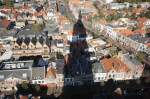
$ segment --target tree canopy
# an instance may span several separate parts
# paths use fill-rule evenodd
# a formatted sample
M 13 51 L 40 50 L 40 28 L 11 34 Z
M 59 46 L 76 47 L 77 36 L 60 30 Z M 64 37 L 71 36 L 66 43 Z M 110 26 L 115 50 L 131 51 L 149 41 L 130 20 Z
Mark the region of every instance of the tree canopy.
M 139 61 L 144 62 L 147 57 L 148 57 L 146 53 L 144 52 L 138 52 L 136 55 L 136 57 Z

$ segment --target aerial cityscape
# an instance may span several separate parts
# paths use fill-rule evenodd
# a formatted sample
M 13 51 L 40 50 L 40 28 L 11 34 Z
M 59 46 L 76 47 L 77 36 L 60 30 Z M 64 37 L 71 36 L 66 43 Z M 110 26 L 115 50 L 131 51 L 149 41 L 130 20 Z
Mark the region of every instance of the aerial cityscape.
M 150 0 L 0 0 L 0 99 L 150 99 Z

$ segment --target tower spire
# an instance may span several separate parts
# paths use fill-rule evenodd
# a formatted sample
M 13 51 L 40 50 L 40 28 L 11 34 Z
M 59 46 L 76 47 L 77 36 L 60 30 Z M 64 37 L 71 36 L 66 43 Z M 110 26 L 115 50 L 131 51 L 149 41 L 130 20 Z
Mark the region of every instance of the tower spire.
M 81 20 L 82 18 L 81 9 L 79 12 L 78 20 Z

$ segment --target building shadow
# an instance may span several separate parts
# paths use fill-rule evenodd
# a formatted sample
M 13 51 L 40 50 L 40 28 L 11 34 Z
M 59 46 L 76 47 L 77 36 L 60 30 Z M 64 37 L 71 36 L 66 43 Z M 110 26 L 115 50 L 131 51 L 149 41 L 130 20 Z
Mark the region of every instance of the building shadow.
M 88 51 L 89 46 L 86 40 L 87 35 L 87 31 L 82 21 L 82 17 L 80 12 L 79 15 L 77 22 L 74 25 L 73 30 L 72 39 L 73 40 L 69 41 L 70 47 L 70 53 L 66 55 L 64 61 L 65 61 L 64 72 L 64 85 L 62 90 L 62 94 L 58 97 L 56 98 L 61 99 L 134 99 L 149 99 L 148 92 L 149 94 L 149 88 L 150 84 L 148 83 L 146 84 L 141 81 L 143 81 L 142 78 L 140 79 L 141 83 L 139 83 L 139 80 L 129 80 L 123 81 L 125 80 L 119 81 L 115 81 L 112 79 L 107 80 L 109 81 L 94 82 L 94 78 L 93 65 L 94 62 L 90 60 L 90 58 L 92 54 L 90 51 Z
M 69 40 L 70 48 L 70 53 L 66 55 L 64 61 L 65 61 L 64 72 L 64 86 L 62 90 L 63 91 L 61 96 L 60 97 L 64 99 L 91 99 L 92 97 L 91 91 L 92 92 L 91 86 L 93 82 L 92 66 L 90 59 L 90 54 L 91 54 L 88 50 L 88 44 L 86 40 L 87 34 L 86 28 L 85 28 L 83 23 L 82 22 L 82 18 L 81 13 L 79 13 L 79 17 L 76 23 L 74 24 L 72 36 L 72 40 L 70 42 Z

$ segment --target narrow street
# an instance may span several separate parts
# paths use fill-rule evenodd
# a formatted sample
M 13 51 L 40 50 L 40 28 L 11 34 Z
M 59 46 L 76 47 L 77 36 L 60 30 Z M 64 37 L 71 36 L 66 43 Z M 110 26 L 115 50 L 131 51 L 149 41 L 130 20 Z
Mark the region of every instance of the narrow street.
M 99 33 L 100 37 L 99 35 L 99 38 L 103 39 L 107 42 L 119 48 L 124 52 L 129 52 L 134 54 L 135 56 L 137 53 L 138 52 L 134 49 L 129 47 L 130 46 L 125 46 L 120 43 L 122 42 L 115 41 L 107 36 L 104 34 L 106 34 L 104 29 L 103 33 L 97 31 L 93 28 L 91 27 L 93 26 L 89 26 L 91 25 L 87 22 L 82 21 L 84 22 L 83 23 L 87 31 L 92 34 L 97 33 Z M 76 20 L 74 16 L 70 10 L 69 7 L 68 3 L 67 5 L 66 2 L 63 2 L 65 6 L 63 6 L 67 8 L 65 8 L 66 10 L 65 9 L 66 13 L 66 17 L 67 16 L 70 21 L 71 19 L 71 23 L 72 21 L 73 23 L 77 21 Z M 149 65 L 150 67 L 150 62 L 145 59 L 145 63 Z

